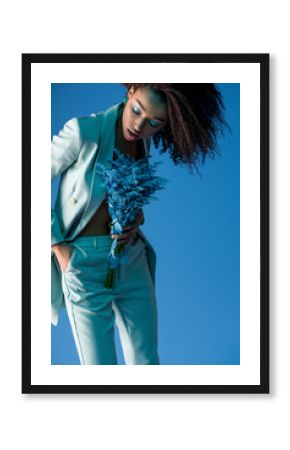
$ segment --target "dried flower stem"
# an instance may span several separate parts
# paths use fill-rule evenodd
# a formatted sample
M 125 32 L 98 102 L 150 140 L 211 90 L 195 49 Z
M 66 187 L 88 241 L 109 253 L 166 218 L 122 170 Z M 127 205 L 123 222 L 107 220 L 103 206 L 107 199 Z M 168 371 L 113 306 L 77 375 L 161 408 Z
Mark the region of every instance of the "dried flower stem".
M 115 276 L 115 273 L 117 269 L 109 268 L 106 279 L 104 284 L 104 288 L 105 287 L 109 289 L 112 288 Z M 124 249 L 126 244 L 121 244 L 116 247 L 115 252 L 117 254 L 121 254 L 121 253 Z

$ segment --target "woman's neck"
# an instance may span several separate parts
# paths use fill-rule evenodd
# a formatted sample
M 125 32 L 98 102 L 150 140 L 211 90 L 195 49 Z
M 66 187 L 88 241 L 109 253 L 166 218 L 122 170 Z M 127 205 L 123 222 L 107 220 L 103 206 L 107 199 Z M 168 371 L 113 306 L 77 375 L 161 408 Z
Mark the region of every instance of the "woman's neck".
M 122 116 L 120 116 L 117 122 L 116 128 L 115 143 L 115 147 L 121 151 L 121 152 L 128 153 L 133 153 L 137 151 L 138 147 L 138 141 L 134 141 L 130 142 L 125 140 L 123 135 L 122 124 Z

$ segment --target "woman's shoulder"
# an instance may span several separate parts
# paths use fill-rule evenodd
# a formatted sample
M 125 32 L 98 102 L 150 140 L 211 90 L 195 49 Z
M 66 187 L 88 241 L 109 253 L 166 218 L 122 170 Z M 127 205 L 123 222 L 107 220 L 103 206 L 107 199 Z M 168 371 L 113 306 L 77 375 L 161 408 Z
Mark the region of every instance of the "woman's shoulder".
M 89 115 L 85 116 L 78 116 L 77 118 L 82 136 L 84 140 L 93 141 L 98 141 L 100 134 L 104 116 L 104 112 L 100 112 L 98 113 L 93 113 Z

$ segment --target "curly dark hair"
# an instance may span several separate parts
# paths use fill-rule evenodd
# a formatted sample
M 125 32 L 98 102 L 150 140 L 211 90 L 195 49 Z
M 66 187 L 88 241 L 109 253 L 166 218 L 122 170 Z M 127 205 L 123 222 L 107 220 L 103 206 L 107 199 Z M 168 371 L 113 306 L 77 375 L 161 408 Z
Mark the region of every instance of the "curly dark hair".
M 168 121 L 165 127 L 155 134 L 152 138 L 155 146 L 158 147 L 160 140 L 162 145 L 160 153 L 168 152 L 175 165 L 184 164 L 191 170 L 193 165 L 200 176 L 198 165 L 200 161 L 204 164 L 206 156 L 214 158 L 215 154 L 219 154 L 217 143 L 217 139 L 218 133 L 224 134 L 224 127 L 230 128 L 226 122 L 223 115 L 224 105 L 221 93 L 214 84 L 208 83 L 182 83 L 178 84 L 148 83 L 122 83 L 129 91 L 132 86 L 135 92 L 138 88 L 149 87 L 156 96 L 162 101 L 166 103 L 168 115 Z

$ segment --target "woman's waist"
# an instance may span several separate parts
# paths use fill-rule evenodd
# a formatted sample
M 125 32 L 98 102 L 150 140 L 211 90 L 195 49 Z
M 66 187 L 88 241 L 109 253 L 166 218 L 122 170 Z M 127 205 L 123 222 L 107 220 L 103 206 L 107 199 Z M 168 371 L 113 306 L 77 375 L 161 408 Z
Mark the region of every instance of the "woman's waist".
M 79 236 L 92 236 L 90 235 L 99 236 L 105 236 L 103 235 L 109 236 L 110 234 L 110 229 L 109 224 L 90 224 L 90 226 L 86 226 L 78 235 Z
M 106 202 L 104 201 L 83 229 L 79 234 L 79 236 L 96 235 L 96 236 L 103 235 L 110 235 L 110 226 L 111 218 L 109 214 Z

